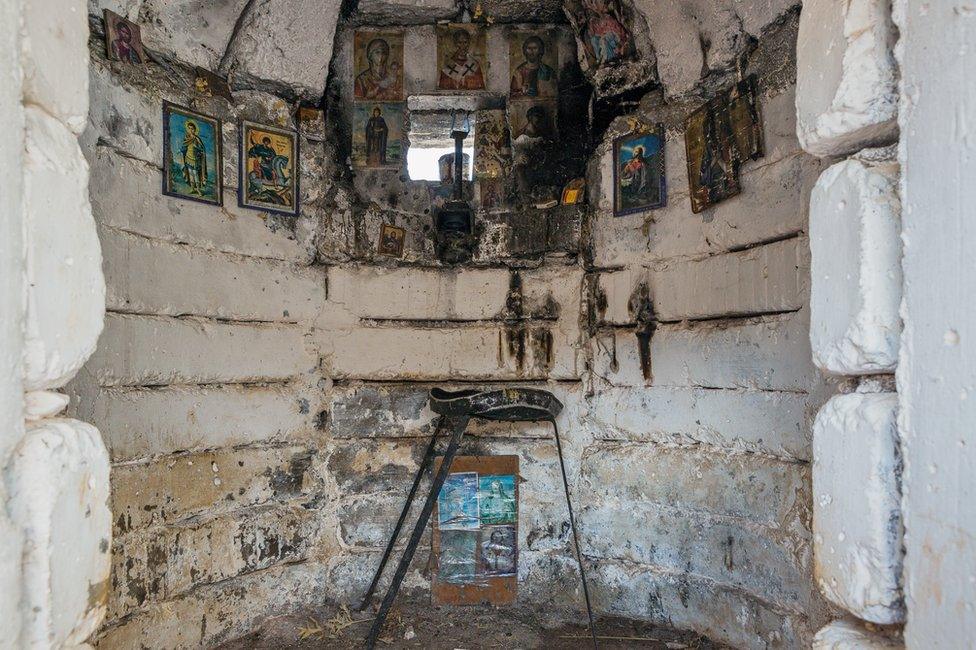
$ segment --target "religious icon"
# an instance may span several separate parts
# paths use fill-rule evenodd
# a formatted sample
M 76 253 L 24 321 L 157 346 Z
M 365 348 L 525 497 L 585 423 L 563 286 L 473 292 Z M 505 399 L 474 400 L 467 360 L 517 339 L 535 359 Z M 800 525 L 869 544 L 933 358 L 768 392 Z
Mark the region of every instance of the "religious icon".
M 504 576 L 516 574 L 517 556 L 517 548 L 515 527 L 511 525 L 502 525 L 500 526 L 485 526 L 480 532 L 480 573 L 487 576 Z
M 480 516 L 482 524 L 514 524 L 516 518 L 515 475 L 479 475 L 479 498 Z
M 480 90 L 485 88 L 487 52 L 487 44 L 485 32 L 476 25 L 466 24 L 436 26 L 439 78 L 438 88 L 442 90 Z
M 298 140 L 296 132 L 244 121 L 241 125 L 239 193 L 239 205 L 243 207 L 294 215 L 298 213 Z
M 557 78 L 558 56 L 556 44 L 546 32 L 521 32 L 517 31 L 510 34 L 510 93 L 513 98 L 555 97 L 557 93 Z
M 658 124 L 652 129 L 624 135 L 615 139 L 613 143 L 614 177 L 614 215 L 619 216 L 662 207 L 666 204 L 665 162 L 664 153 L 665 138 L 663 125 Z
M 441 531 L 455 529 L 476 529 L 480 526 L 478 497 L 479 489 L 478 473 L 474 472 L 449 473 L 439 493 L 437 502 L 438 526 Z
M 456 456 L 451 463 L 450 472 L 438 495 L 431 536 L 431 601 L 435 604 L 496 606 L 515 603 L 517 591 L 518 497 L 519 481 L 518 456 Z M 436 473 L 440 463 L 438 459 L 433 467 Z
M 194 85 L 195 89 L 200 93 L 204 95 L 214 97 L 218 96 L 231 101 L 233 100 L 228 82 L 223 78 L 201 67 L 196 67 L 194 72 L 195 76 Z
M 403 31 L 378 32 L 374 31 L 356 31 L 354 38 L 354 99 L 359 100 L 382 101 L 395 101 L 403 99 Z
M 481 179 L 478 184 L 480 202 L 481 208 L 490 211 L 499 211 L 507 209 L 509 205 L 507 186 L 504 179 L 489 179 Z
M 505 177 L 511 171 L 511 145 L 505 110 L 498 110 L 482 110 L 477 112 L 474 147 L 474 171 L 477 179 L 493 179 Z
M 764 147 L 761 118 L 758 99 L 757 79 L 755 75 L 751 75 L 733 86 L 729 91 L 729 117 L 738 153 L 741 160 L 750 159 L 755 160 L 761 158 L 764 154 Z
M 378 253 L 384 255 L 398 257 L 402 256 L 404 248 L 406 231 L 402 228 L 384 223 L 381 225 L 380 236 L 378 246 Z
M 441 530 L 440 535 L 440 545 L 438 559 L 438 579 L 447 583 L 458 584 L 466 584 L 475 580 L 477 571 L 477 557 L 479 532 L 475 530 Z
M 586 181 L 583 177 L 570 180 L 564 187 L 561 196 L 560 203 L 563 205 L 572 205 L 582 203 L 585 198 L 585 191 Z
M 757 159 L 763 155 L 762 129 L 754 78 L 748 78 L 727 91 L 720 93 L 687 118 L 685 137 L 692 212 L 697 213 L 714 204 L 738 194 L 741 190 L 739 173 L 742 162 L 749 159 Z
M 304 136 L 317 139 L 321 139 L 325 137 L 326 123 L 325 111 L 312 106 L 300 106 L 297 113 L 297 123 L 299 132 Z
M 556 138 L 556 103 L 551 101 L 514 101 L 509 103 L 509 120 L 514 148 L 518 151 L 533 147 Z
M 557 107 L 554 101 L 514 101 L 509 103 L 509 121 L 511 133 L 513 138 L 514 162 L 515 166 L 524 166 L 540 163 L 538 156 L 546 143 L 556 140 L 556 130 L 555 119 Z
M 383 103 L 357 102 L 354 106 L 352 144 L 352 158 L 353 166 L 359 168 L 397 168 L 401 166 L 403 144 L 402 140 L 404 103 Z
M 141 38 L 141 29 L 139 25 L 124 18 L 111 10 L 104 9 L 104 19 L 107 56 L 111 59 L 134 65 L 145 65 L 146 59 Z
M 163 194 L 222 206 L 222 171 L 221 124 L 219 119 L 200 114 L 164 101 L 163 106 Z
M 600 67 L 607 64 L 611 64 L 630 58 L 634 55 L 633 37 L 626 26 L 629 22 L 625 16 L 620 0 L 567 0 L 566 7 L 578 39 L 582 43 L 587 62 L 594 67 Z

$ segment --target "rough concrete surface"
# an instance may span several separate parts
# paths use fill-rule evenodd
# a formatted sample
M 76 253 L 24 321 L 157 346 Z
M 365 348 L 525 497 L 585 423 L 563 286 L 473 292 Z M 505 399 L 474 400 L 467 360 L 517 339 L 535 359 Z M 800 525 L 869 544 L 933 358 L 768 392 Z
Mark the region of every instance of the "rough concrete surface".
M 812 650 L 882 650 L 905 648 L 903 641 L 896 636 L 886 635 L 877 630 L 871 630 L 861 622 L 849 620 L 838 620 L 832 622 L 817 632 L 813 642 Z
M 831 166 L 822 174 L 811 194 L 810 241 L 812 262 L 811 275 L 811 342 L 815 363 L 825 372 L 844 375 L 874 374 L 894 371 L 897 363 L 901 322 L 898 311 L 901 300 L 900 204 L 896 190 L 898 168 L 891 162 L 875 164 L 850 159 Z
M 821 590 L 828 599 L 862 619 L 880 624 L 901 623 L 904 619 L 905 610 L 901 586 L 903 526 L 899 507 L 902 465 L 897 445 L 896 418 L 897 396 L 890 393 L 857 393 L 833 397 L 820 411 L 814 424 L 813 463 L 815 575 Z
M 28 615 L 24 619 L 23 642 L 30 647 L 71 647 L 85 642 L 97 628 L 106 612 L 110 564 L 111 514 L 109 507 L 109 461 L 98 431 L 87 423 L 66 419 L 47 419 L 29 426 L 4 473 L 11 517 L 24 531 L 23 573 Z
M 563 168 L 551 170 L 554 192 L 568 176 L 587 175 L 590 205 L 478 213 L 479 243 L 470 267 L 446 267 L 434 257 L 428 189 L 397 170 L 349 170 L 353 30 L 357 27 L 405 28 L 407 93 L 430 95 L 436 87 L 434 22 L 456 16 L 455 3 L 365 0 L 340 17 L 340 2 L 225 2 L 212 5 L 118 2 L 114 8 L 145 23 L 146 44 L 163 58 L 140 71 L 106 61 L 97 35 L 91 39 L 91 107 L 81 146 L 92 169 L 90 189 L 103 252 L 109 314 L 96 354 L 70 386 L 71 414 L 99 425 L 112 461 L 113 578 L 108 587 L 108 621 L 93 638 L 98 647 L 195 647 L 216 645 L 256 630 L 270 617 L 308 613 L 324 624 L 337 610 L 308 607 L 353 602 L 368 582 L 433 428 L 424 395 L 433 385 L 529 385 L 550 390 L 566 405 L 558 421 L 596 611 L 630 620 L 608 622 L 608 647 L 629 647 L 653 635 L 648 647 L 714 647 L 694 633 L 737 647 L 804 647 L 828 619 L 813 578 L 810 422 L 826 391 L 810 360 L 808 197 L 822 166 L 797 143 L 792 58 L 797 16 L 791 1 L 636 3 L 633 28 L 643 57 L 621 68 L 583 72 L 559 3 L 488 2 L 488 92 L 503 97 L 509 91 L 509 33 L 516 29 L 546 29 L 558 44 Z M 444 613 L 451 628 L 425 614 L 403 646 L 471 643 L 576 648 L 580 639 L 562 639 L 558 623 L 580 621 L 582 601 L 554 441 L 548 424 L 481 424 L 473 427 L 464 453 L 515 454 L 520 458 L 519 605 L 517 610 Z M 738 61 L 760 77 L 767 157 L 743 165 L 743 194 L 694 217 L 689 212 L 681 124 L 707 93 L 732 81 Z M 327 107 L 326 119 L 301 132 L 303 205 L 298 220 L 235 207 L 240 118 L 292 128 L 298 100 Z M 222 210 L 159 195 L 160 103 L 165 98 L 223 119 L 225 205 Z M 664 210 L 617 219 L 610 208 L 611 142 L 626 129 L 625 110 L 645 121 L 666 121 L 670 204 Z M 590 93 L 606 97 L 653 82 L 655 61 L 665 87 L 606 109 L 610 131 L 590 134 Z M 229 75 L 233 101 L 197 95 L 184 81 L 198 63 Z M 381 222 L 407 229 L 404 259 L 379 256 L 375 249 Z M 301 646 L 291 617 L 238 643 Z M 426 595 L 430 583 L 426 540 L 408 573 L 405 596 Z M 653 629 L 648 624 L 691 630 L 688 635 Z
M 818 157 L 850 154 L 864 147 L 890 143 L 897 139 L 897 69 L 893 50 L 897 32 L 892 21 L 890 0 L 856 0 L 846 3 L 838 3 L 831 0 L 817 0 L 804 2 L 797 45 L 797 116 L 799 141 L 805 150 Z
M 976 515 L 971 508 L 971 472 L 976 456 L 969 434 L 976 412 L 972 392 L 974 315 L 969 298 L 976 283 L 975 269 L 964 260 L 975 239 L 965 208 L 973 199 L 973 142 L 960 136 L 957 117 L 973 110 L 972 86 L 956 73 L 976 63 L 976 28 L 965 5 L 951 3 L 938 5 L 909 0 L 895 2 L 898 27 L 904 38 L 898 55 L 904 81 L 899 90 L 901 139 L 898 157 L 902 169 L 904 298 L 902 309 L 905 325 L 897 374 L 899 398 L 899 431 L 904 458 L 905 588 L 909 610 L 904 639 L 908 648 L 929 645 L 966 646 L 976 637 L 972 576 L 976 570 Z
M 589 631 L 578 623 L 555 627 L 543 617 L 526 612 L 464 608 L 430 607 L 427 603 L 412 601 L 398 605 L 381 636 L 384 648 L 424 648 L 434 650 L 453 650 L 458 647 L 473 648 L 501 647 L 573 649 L 589 642 Z M 252 634 L 222 645 L 219 650 L 272 650 L 278 648 L 303 648 L 358 647 L 364 641 L 369 625 L 369 613 L 351 615 L 341 610 L 311 610 L 303 616 L 291 616 L 272 619 Z M 720 650 L 721 646 L 689 633 L 680 633 L 646 624 L 611 618 L 601 618 L 597 624 L 599 647 L 617 650 L 636 647 L 654 650 L 678 649 L 697 650 Z

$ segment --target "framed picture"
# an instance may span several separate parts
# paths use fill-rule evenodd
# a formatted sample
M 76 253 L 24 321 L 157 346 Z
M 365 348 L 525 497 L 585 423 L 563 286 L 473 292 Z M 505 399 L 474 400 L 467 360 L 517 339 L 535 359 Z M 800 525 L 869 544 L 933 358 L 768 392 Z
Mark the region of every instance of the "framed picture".
M 401 258 L 404 250 L 406 230 L 402 228 L 388 224 L 381 224 L 380 235 L 378 245 L 378 254 Z
M 403 161 L 404 103 L 387 103 L 355 102 L 353 110 L 352 157 L 353 168 L 400 168 Z
M 297 133 L 293 131 L 246 121 L 242 121 L 240 127 L 240 142 L 239 205 L 242 207 L 297 216 L 299 199 L 298 179 L 299 175 L 299 157 Z
M 758 97 L 758 83 L 755 75 L 751 75 L 736 84 L 728 91 L 729 117 L 738 155 L 741 160 L 749 159 L 756 160 L 764 156 L 764 144 L 761 112 Z
M 508 186 L 506 179 L 498 178 L 486 178 L 478 181 L 478 187 L 480 203 L 481 208 L 488 211 L 503 211 L 508 209 L 510 205 L 508 193 Z
M 163 101 L 163 194 L 222 206 L 222 168 L 221 123 L 219 119 L 198 113 L 177 105 Z
M 755 76 L 751 76 L 713 98 L 687 118 L 685 135 L 690 193 L 693 212 L 698 213 L 717 203 L 740 193 L 740 166 L 745 160 L 761 158 L 764 153 L 761 116 L 758 101 Z
M 234 101 L 227 80 L 210 71 L 198 66 L 194 71 L 194 86 L 197 92 L 207 96 L 216 97 L 221 97 L 229 101 Z
M 474 175 L 479 180 L 503 178 L 511 172 L 512 160 L 511 139 L 504 109 L 479 110 L 476 115 L 476 125 L 474 143 Z
M 547 100 L 509 101 L 508 114 L 512 144 L 517 152 L 556 139 L 558 135 L 556 120 L 558 110 L 558 106 L 555 101 Z
M 469 24 L 436 25 L 437 44 L 438 90 L 481 90 L 486 87 L 487 67 L 487 41 L 485 31 L 477 25 Z
M 354 45 L 353 70 L 354 78 L 354 99 L 369 101 L 400 101 L 404 99 L 403 69 L 404 52 L 403 45 L 404 35 L 402 31 L 356 31 L 354 35 Z
M 667 199 L 665 171 L 665 141 L 663 125 L 658 124 L 649 129 L 627 134 L 616 138 L 613 143 L 614 180 L 614 215 L 619 216 L 664 207 Z
M 122 61 L 128 64 L 142 66 L 147 62 L 141 38 L 141 29 L 139 25 L 124 18 L 111 10 L 104 9 L 104 28 L 106 43 L 107 58 L 118 61 Z
M 509 34 L 510 66 L 510 95 L 514 98 L 538 98 L 555 97 L 558 92 L 557 72 L 558 68 L 558 54 L 557 45 L 550 32 L 540 31 L 514 31 Z
M 560 201 L 561 205 L 573 205 L 583 203 L 585 199 L 585 193 L 586 183 L 585 178 L 580 177 L 570 180 L 564 187 L 562 192 Z
M 564 4 L 575 33 L 590 67 L 598 68 L 607 65 L 611 65 L 633 57 L 635 53 L 633 38 L 629 28 L 630 20 L 620 0 L 567 0 Z

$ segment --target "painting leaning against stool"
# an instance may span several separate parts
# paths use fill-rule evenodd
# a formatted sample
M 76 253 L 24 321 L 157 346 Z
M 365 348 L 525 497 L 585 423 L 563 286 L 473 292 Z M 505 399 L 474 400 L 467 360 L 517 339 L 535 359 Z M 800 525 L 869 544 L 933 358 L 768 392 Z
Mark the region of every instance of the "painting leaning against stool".
M 163 169 L 163 193 L 170 196 L 222 206 L 222 174 L 221 125 L 220 120 L 165 101 L 163 107 L 164 136 Z

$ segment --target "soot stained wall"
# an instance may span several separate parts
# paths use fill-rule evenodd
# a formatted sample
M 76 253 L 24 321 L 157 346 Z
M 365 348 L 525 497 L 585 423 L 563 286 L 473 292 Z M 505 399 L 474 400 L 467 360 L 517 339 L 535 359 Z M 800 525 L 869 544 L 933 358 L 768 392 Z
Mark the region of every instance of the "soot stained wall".
M 810 421 L 826 390 L 811 363 L 807 332 L 806 204 L 820 164 L 798 150 L 793 119 L 795 16 L 784 9 L 754 22 L 731 46 L 760 77 L 767 156 L 743 167 L 743 193 L 697 216 L 689 211 L 681 121 L 712 92 L 732 80 L 727 57 L 719 57 L 686 86 L 669 84 L 640 98 L 635 113 L 667 126 L 668 208 L 640 215 L 612 217 L 610 143 L 627 119 L 613 120 L 588 165 L 589 206 L 481 217 L 482 239 L 472 267 L 446 268 L 434 260 L 427 208 L 395 171 L 354 177 L 345 165 L 350 27 L 339 30 L 324 128 L 302 135 L 304 208 L 297 221 L 234 208 L 237 117 L 288 125 L 296 97 L 314 98 L 299 75 L 233 74 L 234 103 L 190 95 L 181 78 L 188 70 L 177 57 L 139 73 L 105 62 L 97 36 L 92 40 L 92 111 L 84 142 L 92 167 L 92 203 L 102 231 L 110 309 L 100 347 L 73 388 L 79 414 L 98 425 L 112 454 L 116 569 L 104 645 L 196 646 L 242 633 L 266 616 L 324 599 L 353 603 L 362 593 L 396 519 L 434 418 L 423 404 L 430 386 L 531 384 L 552 390 L 566 406 L 559 423 L 598 610 L 694 629 L 740 647 L 803 646 L 824 613 L 810 574 Z M 464 453 L 518 453 L 522 472 L 519 577 L 521 603 L 570 617 L 582 607 L 553 442 L 545 426 L 479 426 Z M 221 210 L 159 196 L 160 102 L 164 97 L 225 118 L 226 206 Z M 381 257 L 374 251 L 381 221 L 408 228 L 404 260 Z M 637 309 L 651 301 L 654 317 L 646 379 L 635 334 Z M 400 4 L 363 2 L 348 24 L 390 23 Z M 427 593 L 426 544 L 407 580 L 407 595 Z M 414 17 L 410 33 L 422 41 L 438 16 Z M 658 60 L 678 35 L 654 41 Z M 638 17 L 651 23 L 655 13 L 638 3 Z
M 809 346 L 807 209 L 809 193 L 824 163 L 802 152 L 796 138 L 794 111 L 796 11 L 765 28 L 755 45 L 741 48 L 745 74 L 758 74 L 766 147 L 765 157 L 742 166 L 742 193 L 695 215 L 689 205 L 683 120 L 716 88 L 734 82 L 734 73 L 707 75 L 685 94 L 672 87 L 644 96 L 636 113 L 613 123 L 591 162 L 593 267 L 586 274 L 594 313 L 588 345 L 592 396 L 583 420 L 594 440 L 584 448 L 580 492 L 585 503 L 581 516 L 587 553 L 594 565 L 597 601 L 603 610 L 693 629 L 738 647 L 804 647 L 828 612 L 813 582 L 810 473 L 812 417 L 830 392 L 813 365 Z M 625 217 L 612 217 L 612 141 L 633 118 L 665 124 L 669 205 L 662 210 Z M 646 323 L 637 317 L 647 302 L 654 318 L 648 356 L 643 359 L 637 330 L 646 331 Z
M 107 288 L 106 326 L 94 355 L 69 387 L 73 413 L 99 425 L 112 462 L 113 569 L 105 623 L 94 642 L 100 647 L 199 647 L 246 631 L 267 615 L 288 610 L 313 597 L 327 573 L 322 566 L 330 540 L 320 512 L 329 502 L 317 452 L 322 434 L 317 424 L 321 401 L 319 359 L 307 338 L 325 300 L 326 270 L 314 263 L 316 236 L 326 219 L 323 196 L 325 147 L 314 132 L 302 133 L 302 213 L 296 218 L 240 209 L 236 202 L 238 119 L 292 127 L 294 107 L 287 99 L 258 90 L 237 88 L 232 102 L 195 93 L 191 63 L 208 63 L 171 57 L 167 51 L 200 53 L 199 33 L 178 22 L 147 22 L 146 33 L 153 60 L 142 68 L 106 61 L 100 14 L 91 16 L 90 112 L 81 145 L 91 167 L 90 196 L 101 242 Z M 223 119 L 223 208 L 161 195 L 162 106 L 164 99 Z M 168 50 L 160 40 L 168 34 L 178 41 Z M 225 23 L 214 20 L 210 37 Z

